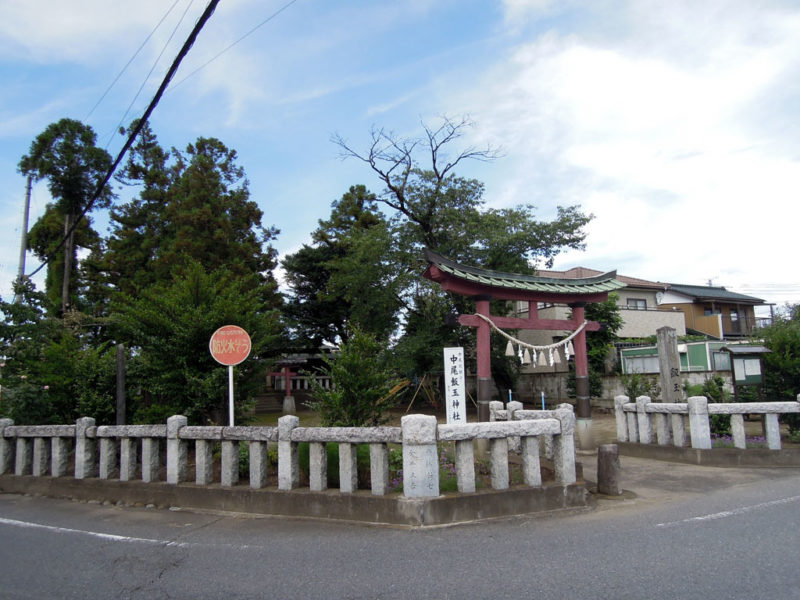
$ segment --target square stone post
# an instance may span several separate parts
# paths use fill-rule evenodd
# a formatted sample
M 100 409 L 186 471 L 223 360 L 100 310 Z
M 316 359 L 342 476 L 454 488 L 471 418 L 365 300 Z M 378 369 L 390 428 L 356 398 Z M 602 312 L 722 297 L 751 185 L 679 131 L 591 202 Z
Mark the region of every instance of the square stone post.
M 672 433 L 672 442 L 675 447 L 685 447 L 687 442 L 686 431 L 686 415 L 680 414 L 671 414 L 670 418 Z
M 223 440 L 221 444 L 221 485 L 224 487 L 232 487 L 238 484 L 239 478 L 239 442 L 232 440 Z
M 137 456 L 137 438 L 124 437 L 120 439 L 120 465 L 119 469 L 120 481 L 129 481 L 134 480 L 136 476 Z
M 142 481 L 147 483 L 157 481 L 159 476 L 160 458 L 160 449 L 159 451 L 160 441 L 158 438 L 151 438 L 147 437 L 142 439 L 142 456 L 141 461 Z
M 437 422 L 435 416 L 423 415 L 406 415 L 401 418 L 401 423 L 403 446 L 403 457 L 404 497 L 434 497 L 439 495 L 439 471 L 437 447 Z
M 781 448 L 780 431 L 778 418 L 778 414 L 774 413 L 768 413 L 763 416 L 766 432 L 766 437 L 767 445 L 770 450 L 780 450 Z
M 508 460 L 509 442 L 507 438 L 492 438 L 489 443 L 491 483 L 493 489 L 498 490 L 504 490 L 509 488 L 509 473 Z
M 389 478 L 388 444 L 383 443 L 373 443 L 369 445 L 370 451 L 371 494 L 380 496 L 384 495 L 388 492 Z
M 309 486 L 311 491 L 319 492 L 326 490 L 328 486 L 327 479 L 327 445 L 322 442 L 311 442 L 309 445 Z
M 175 415 L 167 418 L 167 484 L 177 484 L 186 480 L 188 467 L 187 462 L 187 442 L 179 438 L 179 433 L 180 429 L 188 424 L 188 418 L 182 415 Z
M 515 420 L 515 412 L 523 409 L 523 403 L 516 401 L 507 402 L 506 408 L 508 416 L 508 421 L 512 421 Z M 508 446 L 509 452 L 513 452 L 517 454 L 521 454 L 521 442 L 519 436 L 510 436 L 508 439 Z
M 17 437 L 16 441 L 15 464 L 15 476 L 28 475 L 32 473 L 32 454 L 31 449 L 32 447 L 31 438 Z
M 11 419 L 3 418 L 0 421 L 0 475 L 10 472 L 13 462 L 14 448 L 10 440 L 5 437 L 5 428 L 13 425 L 13 421 Z
M 458 491 L 462 493 L 471 493 L 476 491 L 474 456 L 474 451 L 473 440 L 469 439 L 467 440 L 459 440 L 455 442 L 455 459 Z
M 489 401 L 489 420 L 492 422 L 499 420 L 498 417 L 498 412 L 504 410 L 504 406 L 502 402 L 498 401 Z
M 196 439 L 195 442 L 195 483 L 198 485 L 210 485 L 213 481 L 213 442 L 209 440 Z
M 541 487 L 542 483 L 540 464 L 540 458 L 539 449 L 540 447 L 539 436 L 526 436 L 521 439 L 522 446 L 523 470 L 524 483 L 529 486 L 534 487 Z
M 735 448 L 744 449 L 746 448 L 746 440 L 744 424 L 744 415 L 740 414 L 731 414 L 730 419 L 733 442 Z
M 286 491 L 294 489 L 299 486 L 299 467 L 298 444 L 291 441 L 291 434 L 293 429 L 299 426 L 299 417 L 292 415 L 286 415 L 278 419 L 278 489 Z
M 33 443 L 33 455 L 32 474 L 35 476 L 43 476 L 47 474 L 50 467 L 50 438 L 34 438 Z
M 554 453 L 553 458 L 556 482 L 562 485 L 572 484 L 577 482 L 574 438 L 575 428 L 575 415 L 570 404 L 562 404 L 556 409 L 555 414 L 561 425 L 561 434 L 553 436 L 553 447 Z
M 619 395 L 614 398 L 615 417 L 617 436 L 617 440 L 620 442 L 628 442 L 628 432 L 627 421 L 623 406 L 629 402 L 629 398 L 625 395 Z
M 119 450 L 118 441 L 114 438 L 104 438 L 100 438 L 100 444 L 99 477 L 102 479 L 109 479 L 113 477 L 117 467 L 117 459 Z
M 69 455 L 69 447 L 71 439 L 60 437 L 53 437 L 51 440 L 51 477 L 62 477 L 67 474 Z
M 692 448 L 707 449 L 711 449 L 710 429 L 708 409 L 708 399 L 702 396 L 697 396 L 688 398 L 688 406 L 691 444 Z
M 75 435 L 75 479 L 82 479 L 96 476 L 97 472 L 96 449 L 96 440 L 92 438 L 87 437 L 87 429 L 95 427 L 95 418 L 83 417 L 76 420 Z
M 636 412 L 625 412 L 627 424 L 628 436 L 628 441 L 634 443 L 640 442 L 639 441 L 638 421 Z
M 636 400 L 636 411 L 638 424 L 639 442 L 645 444 L 650 444 L 652 441 L 652 422 L 651 415 L 646 412 L 647 405 L 652 401 L 648 396 L 639 396 Z
M 248 446 L 249 458 L 249 483 L 251 489 L 260 489 L 266 486 L 268 469 L 267 466 L 267 441 L 250 441 Z
M 653 416 L 654 427 L 656 435 L 656 440 L 658 445 L 665 446 L 670 444 L 670 432 L 668 415 L 663 413 L 654 413 Z
M 340 492 L 345 493 L 353 493 L 357 488 L 357 459 L 356 444 L 341 442 L 339 445 L 339 470 Z

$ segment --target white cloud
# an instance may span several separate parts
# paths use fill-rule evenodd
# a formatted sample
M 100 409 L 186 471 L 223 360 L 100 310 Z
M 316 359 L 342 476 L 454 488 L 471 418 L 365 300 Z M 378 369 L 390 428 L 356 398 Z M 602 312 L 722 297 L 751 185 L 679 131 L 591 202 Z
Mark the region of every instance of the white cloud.
M 460 106 L 469 107 L 480 125 L 479 137 L 503 146 L 507 157 L 497 166 L 503 182 L 492 181 L 493 201 L 505 204 L 524 202 L 569 204 L 577 202 L 597 217 L 588 228 L 587 253 L 566 253 L 558 264 L 614 268 L 643 278 L 702 283 L 710 277 L 741 281 L 753 273 L 776 282 L 798 279 L 774 259 L 774 251 L 790 253 L 791 219 L 773 218 L 791 207 L 800 185 L 799 141 L 764 124 L 777 116 L 765 112 L 765 106 L 791 93 L 784 88 L 800 74 L 800 13 L 760 6 L 686 2 L 654 3 L 615 3 L 616 36 L 603 37 L 596 28 L 590 35 L 578 30 L 565 35 L 553 30 L 513 47 L 506 60 L 496 65 L 459 98 Z M 508 15 L 549 9 L 550 2 L 508 2 Z

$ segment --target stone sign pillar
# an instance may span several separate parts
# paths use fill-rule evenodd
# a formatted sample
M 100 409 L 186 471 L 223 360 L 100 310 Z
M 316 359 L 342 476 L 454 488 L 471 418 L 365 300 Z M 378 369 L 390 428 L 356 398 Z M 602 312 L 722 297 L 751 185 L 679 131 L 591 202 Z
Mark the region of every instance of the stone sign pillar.
M 679 403 L 684 402 L 684 396 L 680 371 L 680 359 L 678 351 L 676 329 L 669 327 L 662 327 L 657 330 L 657 346 L 659 361 L 662 400 L 666 403 Z M 684 416 L 679 414 L 671 414 L 669 418 L 671 422 L 671 429 L 675 437 L 672 445 L 679 446 L 685 446 L 685 435 Z M 659 443 L 667 444 L 668 440 L 659 440 Z
M 403 463 L 404 493 L 405 497 L 434 497 L 439 495 L 439 469 L 437 449 L 437 422 L 435 416 L 421 415 L 406 415 L 401 418 L 401 423 L 403 443 Z

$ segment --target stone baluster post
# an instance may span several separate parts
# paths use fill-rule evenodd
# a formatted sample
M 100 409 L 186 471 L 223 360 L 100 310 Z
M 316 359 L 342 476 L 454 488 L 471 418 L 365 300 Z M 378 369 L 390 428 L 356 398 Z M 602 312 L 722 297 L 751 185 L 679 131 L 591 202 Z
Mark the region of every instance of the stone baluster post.
M 707 398 L 702 396 L 695 396 L 688 399 L 688 404 L 689 420 L 691 443 L 692 448 L 707 449 L 711 449 L 710 429 Z
M 291 441 L 291 434 L 293 429 L 299 426 L 299 418 L 294 415 L 286 415 L 278 419 L 278 489 L 286 491 L 294 489 L 299 486 L 299 467 L 298 444 Z
M 88 428 L 95 428 L 95 419 L 90 417 L 83 417 L 76 420 L 75 435 L 75 479 L 81 479 L 95 477 L 97 473 L 96 446 L 96 440 L 87 436 Z
M 345 493 L 351 493 L 356 491 L 358 483 L 357 478 L 357 445 L 352 443 L 342 442 L 339 445 L 339 468 L 340 492 Z
M 628 396 L 624 395 L 619 395 L 614 398 L 615 415 L 617 436 L 617 440 L 620 442 L 629 442 L 628 433 L 627 421 L 623 406 L 629 402 Z
M 499 420 L 498 415 L 499 411 L 505 410 L 502 402 L 498 401 L 489 401 L 489 420 L 493 422 Z
M 637 413 L 633 412 L 625 411 L 626 419 L 627 423 L 628 437 L 628 441 L 634 443 L 639 443 L 639 431 Z
M 562 485 L 572 484 L 577 482 L 574 438 L 576 418 L 572 406 L 568 404 L 562 404 L 557 407 L 555 414 L 561 425 L 561 433 L 553 437 L 553 458 L 556 482 Z
M 476 488 L 473 439 L 459 440 L 455 442 L 455 459 L 458 491 L 462 493 L 470 493 L 475 492 Z
M 731 414 L 730 416 L 731 430 L 733 442 L 735 448 L 744 449 L 746 448 L 746 441 L 744 423 L 744 415 L 740 414 Z
M 381 496 L 387 494 L 389 483 L 389 462 L 388 445 L 385 443 L 370 443 L 370 450 L 371 494 Z
M 166 478 L 168 484 L 176 484 L 186 481 L 188 468 L 187 461 L 187 442 L 179 437 L 179 433 L 180 429 L 188 424 L 188 418 L 182 415 L 175 415 L 167 418 L 167 474 Z
M 157 481 L 159 476 L 160 458 L 160 440 L 157 438 L 146 437 L 142 439 L 142 456 L 141 461 L 142 481 L 146 483 Z
M 267 441 L 250 441 L 248 446 L 249 458 L 249 483 L 251 489 L 260 489 L 266 486 L 268 470 L 267 459 Z
M 117 462 L 119 454 L 119 445 L 116 438 L 100 437 L 99 477 L 102 479 L 110 479 L 113 475 L 117 467 Z
M 211 440 L 197 439 L 195 442 L 195 481 L 197 485 L 210 485 L 213 481 L 213 443 Z
M 137 438 L 124 437 L 120 439 L 120 468 L 119 466 L 120 481 L 130 481 L 135 479 L 137 462 Z
M 56 436 L 51 439 L 51 477 L 62 477 L 66 475 L 68 467 L 70 447 L 70 442 L 69 438 L 59 437 Z
M 239 442 L 235 440 L 223 440 L 221 444 L 221 485 L 224 487 L 232 487 L 238 484 L 239 478 Z
M 401 419 L 403 446 L 404 497 L 434 497 L 439 495 L 439 473 L 437 447 L 437 422 L 435 416 L 419 415 L 405 415 Z
M 636 400 L 636 412 L 639 432 L 639 442 L 645 444 L 650 444 L 652 441 L 652 419 L 650 414 L 646 410 L 648 404 L 652 401 L 648 396 L 639 396 Z
M 509 488 L 509 468 L 508 463 L 509 441 L 506 437 L 490 439 L 489 444 L 491 485 L 494 490 L 504 490 Z
M 780 450 L 781 448 L 780 429 L 778 417 L 779 415 L 775 413 L 768 413 L 763 416 L 766 432 L 767 447 L 771 450 Z
M 311 442 L 309 445 L 309 486 L 311 491 L 319 492 L 324 491 L 328 488 L 327 477 L 327 445 L 323 442 Z
M 526 436 L 521 438 L 522 453 L 523 461 L 523 476 L 525 484 L 532 487 L 541 487 L 542 483 L 540 464 L 540 443 L 539 436 Z
M 508 416 L 508 421 L 510 422 L 515 420 L 515 413 L 519 410 L 523 410 L 523 403 L 516 401 L 507 402 L 506 408 Z M 517 454 L 521 453 L 521 441 L 519 436 L 512 436 L 508 438 L 508 450 Z
M 33 439 L 33 453 L 32 474 L 35 476 L 42 476 L 47 475 L 50 464 L 50 438 L 42 438 L 38 437 Z
M 32 443 L 31 438 L 21 437 L 17 437 L 16 441 L 15 464 L 15 475 L 28 475 L 32 473 Z
M 10 440 L 5 437 L 5 428 L 13 425 L 13 421 L 11 419 L 3 418 L 0 421 L 0 475 L 10 472 L 13 462 L 14 448 Z

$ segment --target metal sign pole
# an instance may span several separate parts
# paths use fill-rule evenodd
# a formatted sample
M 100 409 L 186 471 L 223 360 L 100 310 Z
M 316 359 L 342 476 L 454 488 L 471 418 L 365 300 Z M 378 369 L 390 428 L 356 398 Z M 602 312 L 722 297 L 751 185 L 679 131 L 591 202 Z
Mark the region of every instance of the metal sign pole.
M 229 367 L 229 422 L 231 427 L 235 426 L 234 425 L 234 386 L 233 367 L 231 364 Z

